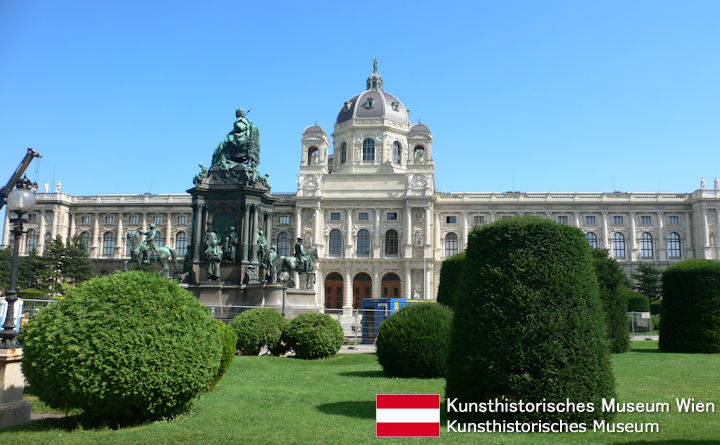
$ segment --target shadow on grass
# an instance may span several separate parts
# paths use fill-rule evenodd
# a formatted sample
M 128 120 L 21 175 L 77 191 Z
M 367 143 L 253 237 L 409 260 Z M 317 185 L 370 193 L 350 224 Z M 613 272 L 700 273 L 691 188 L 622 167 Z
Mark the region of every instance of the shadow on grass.
M 357 418 L 374 419 L 376 416 L 376 406 L 375 401 L 344 401 L 319 405 L 315 408 L 326 414 Z
M 74 415 L 70 416 L 55 418 L 47 418 L 35 420 L 27 423 L 3 430 L 0 430 L 2 432 L 8 432 L 12 431 L 17 432 L 39 432 L 53 430 L 62 430 L 70 432 L 81 426 L 86 429 L 91 429 L 92 427 L 83 421 L 82 415 Z M 104 426 L 101 427 L 96 425 L 95 428 L 108 428 Z
M 665 352 L 658 349 L 633 349 L 629 352 L 636 353 L 652 353 L 661 354 Z
M 338 375 L 348 377 L 372 378 L 389 378 L 383 371 L 379 370 L 373 370 L 371 371 L 351 371 L 338 373 Z

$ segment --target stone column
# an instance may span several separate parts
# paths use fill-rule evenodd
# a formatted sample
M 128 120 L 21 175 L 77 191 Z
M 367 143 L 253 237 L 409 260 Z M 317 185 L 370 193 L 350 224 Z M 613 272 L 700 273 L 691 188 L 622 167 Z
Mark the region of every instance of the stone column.
M 99 243 L 100 237 L 99 230 L 99 214 L 97 211 L 94 215 L 93 241 L 94 252 L 93 253 L 93 258 L 99 258 L 101 251 L 101 247 Z
M 314 241 L 318 248 L 317 254 L 321 258 L 325 255 L 325 251 L 324 247 L 325 245 L 324 232 L 323 230 L 324 226 L 324 222 L 323 213 L 321 209 L 319 203 L 315 210 L 315 237 Z
M 432 220 L 431 215 L 430 208 L 428 205 L 425 209 L 425 231 L 424 242 L 425 246 L 432 246 Z M 439 215 L 436 215 L 435 221 L 436 227 L 438 230 L 438 237 L 439 235 L 439 227 L 437 227 L 439 219 Z M 437 244 L 433 247 L 437 248 Z
M 125 244 L 123 234 L 123 214 L 118 212 L 117 233 L 117 241 L 115 254 L 115 258 L 121 258 L 124 256 L 124 252 Z
M 373 298 L 383 297 L 382 293 L 381 278 L 378 272 L 374 270 L 372 278 L 373 280 L 371 289 L 371 293 L 370 297 Z M 392 297 L 392 295 L 388 295 L 388 297 Z
M 636 232 L 635 216 L 635 212 L 630 212 L 629 217 L 630 215 L 631 229 L 631 243 L 629 255 L 629 260 L 633 261 L 637 260 L 638 255 L 637 255 Z
M 250 207 L 247 203 L 245 206 L 243 219 L 242 224 L 241 254 L 241 258 L 243 262 L 247 262 L 249 258 L 249 245 Z
M 300 208 L 296 208 L 295 219 L 295 238 L 302 237 L 301 231 L 302 227 L 301 222 L 302 213 L 302 209 Z M 291 240 L 291 247 L 295 245 L 294 241 L 296 240 Z
M 257 228 L 258 230 L 258 216 L 259 210 L 257 206 L 255 205 L 252 210 L 253 216 L 252 222 L 253 224 L 251 236 L 251 247 L 250 245 L 251 253 L 251 257 L 250 262 L 257 262 L 257 251 L 258 233 Z
M 408 299 L 412 299 L 412 284 L 411 269 L 409 265 L 406 265 L 404 281 L 401 285 L 403 290 L 403 294 L 404 298 Z
M 9 210 L 6 208 L 4 219 L 3 233 L 2 242 L 2 247 L 4 248 L 8 246 L 9 242 L 10 225 L 9 218 Z M 41 228 L 44 227 L 42 223 L 42 218 L 41 221 Z M 40 234 L 41 238 L 44 234 Z M 42 237 L 41 239 L 40 243 L 42 241 Z M 42 212 L 40 215 L 42 216 Z
M 381 233 L 380 228 L 381 210 L 375 209 L 374 214 L 375 212 L 374 224 L 375 228 L 374 245 L 372 249 L 372 253 L 374 258 L 380 258 L 384 253 L 382 246 L 382 239 L 381 236 L 385 235 Z
M 56 238 L 58 230 L 58 210 L 57 206 L 53 206 L 52 210 L 53 214 L 53 222 L 51 228 L 51 240 L 53 240 Z
M 664 240 L 664 222 L 663 220 L 664 216 L 663 212 L 657 212 L 658 224 L 658 231 L 657 260 L 663 261 L 667 259 L 666 248 L 666 244 Z
M 267 242 L 268 240 L 268 245 L 267 247 L 268 249 L 274 245 L 273 242 L 274 241 L 272 233 L 272 225 L 273 213 L 269 211 L 266 215 L 267 220 L 266 223 L 266 227 L 265 231 Z
M 704 240 L 704 246 L 702 247 L 710 247 L 710 236 L 707 218 L 707 211 L 704 209 L 702 209 L 701 212 L 703 230 Z M 703 258 L 705 258 L 705 250 L 703 250 Z
M 468 231 L 469 227 L 468 222 L 468 213 L 465 211 L 462 212 L 462 216 L 463 238 L 459 241 L 461 241 L 460 246 L 460 251 L 464 251 L 467 247 L 468 238 L 469 234 Z
M 424 274 L 424 290 L 422 298 L 426 300 L 432 298 L 432 272 L 431 268 L 426 264 Z
M 44 254 L 45 241 L 46 229 L 45 214 L 44 210 L 39 213 L 40 220 L 39 237 L 38 244 L 40 245 L 38 250 L 40 255 Z M 6 228 L 7 226 L 7 218 L 6 220 Z M 7 217 L 7 210 L 6 212 L 6 219 Z M 8 243 L 3 243 L 6 245 Z
M 142 220 L 141 224 L 142 224 L 141 228 L 143 232 L 146 232 L 148 227 L 147 222 L 147 213 L 145 212 L 143 212 L 141 216 L 142 216 Z
M 686 234 L 688 235 L 681 239 L 681 254 L 683 258 L 690 258 L 695 257 L 693 251 L 692 234 L 693 236 L 692 228 L 691 217 L 690 213 L 686 213 Z M 692 256 L 688 256 L 687 252 L 691 252 Z
M 411 220 L 412 214 L 412 207 L 405 207 L 405 231 L 404 235 L 405 257 L 408 258 L 412 257 L 412 245 L 414 237 L 412 230 L 412 224 Z
M 352 222 L 352 209 L 347 209 L 347 220 L 346 241 L 345 246 L 346 250 L 345 257 L 348 258 L 353 258 L 353 253 Z
M 602 212 L 602 228 L 603 232 L 602 247 L 606 249 L 610 249 L 610 243 L 608 237 L 608 222 L 607 220 L 608 216 L 608 212 Z
M 434 245 L 435 249 L 441 249 L 440 234 L 440 216 L 438 212 L 435 212 L 434 225 Z M 430 225 L 430 220 L 428 219 L 427 223 L 429 227 Z M 429 208 L 428 211 L 429 213 Z
M 579 212 L 574 212 L 574 226 L 576 227 L 580 227 L 580 216 Z
M 75 222 L 76 214 L 73 214 L 69 212 L 68 214 L 69 220 L 69 226 L 68 239 L 67 237 L 68 242 L 70 242 L 75 234 Z
M 167 220 L 167 224 L 165 238 L 165 246 L 170 248 L 174 248 L 174 246 L 172 242 L 172 220 L 171 222 L 172 213 L 168 213 L 166 214 Z
M 201 224 L 202 217 L 203 205 L 198 203 L 195 207 L 194 212 L 193 232 L 192 236 L 193 250 L 193 262 L 200 262 L 200 253 L 203 247 L 202 244 L 202 239 L 201 235 L 202 231 Z
M 343 301 L 343 309 L 352 309 L 353 295 L 353 286 L 352 277 L 349 271 L 345 273 L 344 285 L 343 290 L 344 290 Z

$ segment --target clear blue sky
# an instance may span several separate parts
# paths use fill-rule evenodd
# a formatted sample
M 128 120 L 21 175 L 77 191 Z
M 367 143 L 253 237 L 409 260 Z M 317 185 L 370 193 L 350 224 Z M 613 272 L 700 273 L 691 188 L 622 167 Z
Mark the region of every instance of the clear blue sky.
M 300 156 L 300 139 L 303 129 L 317 121 L 330 134 L 343 101 L 362 91 L 376 56 L 387 91 L 399 97 L 410 110 L 413 123 L 420 119 L 432 129 L 438 191 L 693 191 L 703 175 L 709 184 L 720 174 L 720 1 L 640 1 L 302 2 L 0 1 L 0 152 L 4 161 L 0 181 L 4 184 L 30 145 L 45 156 L 28 170 L 30 178 L 39 182 L 62 180 L 64 191 L 70 194 L 183 192 L 190 187 L 199 162 L 208 165 L 214 149 L 232 127 L 236 106 L 253 109 L 249 117 L 262 131 L 261 173 L 269 173 L 274 192 L 295 192 Z

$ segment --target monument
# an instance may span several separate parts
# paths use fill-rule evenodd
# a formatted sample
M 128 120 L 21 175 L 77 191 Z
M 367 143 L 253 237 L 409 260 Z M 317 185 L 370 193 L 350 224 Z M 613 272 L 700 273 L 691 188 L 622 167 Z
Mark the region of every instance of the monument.
M 192 233 L 184 268 L 184 286 L 193 293 L 205 304 L 282 307 L 283 285 L 287 286 L 286 306 L 291 309 L 318 310 L 315 302 L 314 279 L 315 249 L 311 248 L 308 253 L 286 258 L 276 254 L 278 247 L 269 245 L 268 239 L 272 239 L 273 210 L 276 199 L 270 192 L 269 175 L 260 175 L 260 130 L 250 121 L 242 108 L 238 108 L 233 128 L 215 150 L 209 168 L 200 163 L 200 170 L 193 180 L 194 187 L 188 190 L 192 198 Z M 277 282 L 281 270 L 306 274 L 305 285 L 299 287 L 299 280 L 290 279 L 288 284 Z

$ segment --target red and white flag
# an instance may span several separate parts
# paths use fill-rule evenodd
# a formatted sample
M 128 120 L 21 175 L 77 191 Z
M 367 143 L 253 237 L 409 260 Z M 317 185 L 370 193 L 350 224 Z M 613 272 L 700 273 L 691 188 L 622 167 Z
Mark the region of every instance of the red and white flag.
M 376 399 L 376 437 L 440 437 L 440 394 L 406 394 L 402 395 L 386 394 L 377 394 Z

